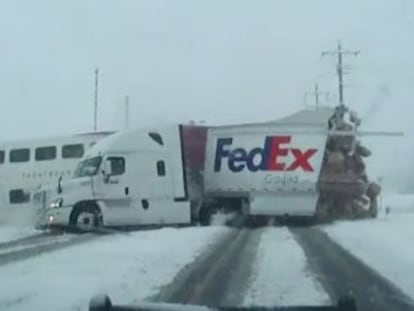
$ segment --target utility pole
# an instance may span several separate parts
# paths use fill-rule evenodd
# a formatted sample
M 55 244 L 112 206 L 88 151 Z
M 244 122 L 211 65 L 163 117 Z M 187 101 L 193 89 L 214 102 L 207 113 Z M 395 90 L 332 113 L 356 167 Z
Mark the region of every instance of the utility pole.
M 129 127 L 129 97 L 128 94 L 125 98 L 125 117 L 124 115 L 125 119 L 124 121 L 125 123 L 125 128 L 128 129 Z
M 343 77 L 344 73 L 343 56 L 346 55 L 356 56 L 361 52 L 357 51 L 347 50 L 343 50 L 341 45 L 341 41 L 338 41 L 338 43 L 337 50 L 333 51 L 325 51 L 321 53 L 322 57 L 327 56 L 325 55 L 337 56 L 337 66 L 336 64 L 337 69 L 338 81 L 339 103 L 340 106 L 344 106 L 344 94 L 343 90 L 344 86 Z
M 98 104 L 98 89 L 99 71 L 97 67 L 95 70 L 95 84 L 94 101 L 94 132 L 98 131 L 97 130 L 97 122 Z
M 319 101 L 320 95 L 323 95 L 327 101 L 329 98 L 329 92 L 323 92 L 319 91 L 319 88 L 317 82 L 314 87 L 314 91 L 312 92 L 305 92 L 305 102 L 307 97 L 313 95 L 315 98 L 315 109 L 318 110 L 319 106 Z

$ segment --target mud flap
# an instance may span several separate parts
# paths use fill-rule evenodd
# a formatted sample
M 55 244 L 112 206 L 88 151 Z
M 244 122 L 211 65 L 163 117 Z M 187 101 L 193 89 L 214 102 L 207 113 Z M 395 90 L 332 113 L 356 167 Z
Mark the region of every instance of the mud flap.
M 201 226 L 209 226 L 211 222 L 211 218 L 212 214 L 210 209 L 205 207 L 203 207 L 200 209 L 199 216 L 199 222 Z

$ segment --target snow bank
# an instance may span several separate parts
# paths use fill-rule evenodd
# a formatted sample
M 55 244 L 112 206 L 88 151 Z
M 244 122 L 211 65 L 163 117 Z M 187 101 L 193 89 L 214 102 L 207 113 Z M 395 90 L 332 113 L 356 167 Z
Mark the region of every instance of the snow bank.
M 330 237 L 352 253 L 366 264 L 374 269 L 395 284 L 409 295 L 414 298 L 414 277 L 411 275 L 414 270 L 414 249 L 413 245 L 414 237 L 414 214 L 391 214 L 373 220 L 338 222 L 332 225 L 323 227 L 323 229 Z
M 33 228 L 33 226 L 15 226 L 3 225 L 1 226 L 0 227 L 0 243 L 6 242 L 22 238 L 41 233 L 41 231 L 39 231 Z
M 388 208 L 389 214 L 406 213 L 414 213 L 414 194 L 406 194 L 390 193 L 382 195 L 384 196 L 379 198 L 382 202 L 381 207 L 382 205 L 381 215 L 385 214 L 386 208 Z
M 44 255 L 14 264 L 0 267 L 0 310 L 86 310 L 90 298 L 98 293 L 108 293 L 114 303 L 130 303 L 155 294 L 161 285 L 170 282 L 177 272 L 185 265 L 191 262 L 209 244 L 230 229 L 223 227 L 207 227 L 205 228 L 195 228 L 175 229 L 169 228 L 103 237 L 97 240 Z
M 245 296 L 244 305 L 257 305 L 268 306 L 281 305 L 285 306 L 290 305 L 317 305 L 330 303 L 329 297 L 324 291 L 319 283 L 307 269 L 306 258 L 305 254 L 288 229 L 284 228 L 267 228 L 263 233 L 259 246 L 250 286 Z

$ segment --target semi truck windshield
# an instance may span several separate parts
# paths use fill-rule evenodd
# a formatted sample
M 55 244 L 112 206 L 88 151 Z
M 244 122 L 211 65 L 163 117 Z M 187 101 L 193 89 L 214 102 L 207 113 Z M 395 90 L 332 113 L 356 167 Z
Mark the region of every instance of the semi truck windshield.
M 88 176 L 92 176 L 96 174 L 101 163 L 102 159 L 102 157 L 98 156 L 99 157 L 95 157 L 84 160 L 79 163 L 75 171 L 74 177 L 76 178 Z

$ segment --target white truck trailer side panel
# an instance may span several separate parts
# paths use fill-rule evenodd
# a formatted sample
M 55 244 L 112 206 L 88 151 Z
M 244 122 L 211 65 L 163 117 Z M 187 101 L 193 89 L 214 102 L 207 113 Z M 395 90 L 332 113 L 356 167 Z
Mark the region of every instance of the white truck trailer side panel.
M 300 215 L 313 213 L 316 207 L 317 194 L 317 184 L 323 159 L 327 135 L 325 125 L 268 123 L 237 126 L 216 127 L 209 129 L 207 143 L 207 151 L 205 173 L 205 192 L 230 196 L 244 194 L 251 199 L 250 214 L 285 214 L 285 208 Z M 312 204 L 302 212 L 299 206 Z M 277 206 L 286 207 L 277 211 Z

